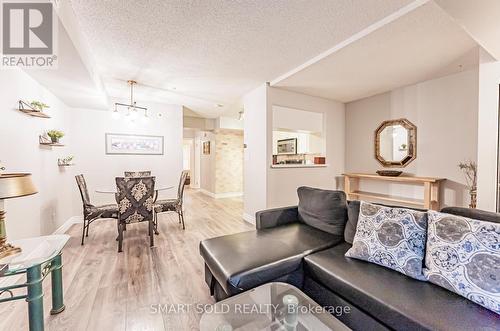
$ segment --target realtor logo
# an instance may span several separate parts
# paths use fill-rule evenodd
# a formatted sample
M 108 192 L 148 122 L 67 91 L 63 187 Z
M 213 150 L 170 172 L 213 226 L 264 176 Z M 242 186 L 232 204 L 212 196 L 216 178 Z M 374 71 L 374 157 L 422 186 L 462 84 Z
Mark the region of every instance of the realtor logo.
M 53 12 L 53 6 L 51 2 L 21 2 L 3 1 L 2 4 L 2 67 L 21 67 L 26 68 L 33 67 L 38 69 L 43 67 L 50 68 L 54 67 L 57 56 L 54 55 L 54 42 L 56 22 Z

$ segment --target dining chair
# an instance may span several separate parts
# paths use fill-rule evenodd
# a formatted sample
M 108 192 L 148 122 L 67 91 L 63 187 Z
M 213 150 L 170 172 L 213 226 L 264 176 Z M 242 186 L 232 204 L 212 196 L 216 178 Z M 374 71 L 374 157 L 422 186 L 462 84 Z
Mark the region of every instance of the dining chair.
M 117 189 L 116 198 L 118 205 L 118 219 L 117 223 L 118 231 L 118 252 L 122 252 L 123 232 L 127 224 L 142 222 L 148 222 L 149 227 L 150 247 L 154 246 L 154 211 L 155 189 L 155 177 L 117 177 L 116 180 Z
M 86 182 L 83 174 L 75 176 L 82 200 L 83 206 L 83 229 L 82 236 L 81 245 L 84 245 L 84 238 L 88 237 L 90 224 L 95 220 L 105 218 L 118 218 L 118 208 L 116 204 L 112 204 L 102 205 L 96 206 L 91 203 Z
M 185 170 L 186 171 L 182 171 L 179 183 L 177 194 L 177 199 L 171 199 L 159 200 L 155 202 L 154 208 L 155 214 L 163 213 L 164 212 L 173 211 L 177 213 L 179 218 L 179 224 L 182 223 L 182 228 L 185 229 L 183 210 L 183 197 L 184 189 L 186 185 L 186 182 L 189 172 Z M 157 220 L 155 224 L 157 228 Z M 158 216 L 155 216 L 156 221 Z
M 151 175 L 151 171 L 125 171 L 124 174 L 125 177 L 150 177 Z

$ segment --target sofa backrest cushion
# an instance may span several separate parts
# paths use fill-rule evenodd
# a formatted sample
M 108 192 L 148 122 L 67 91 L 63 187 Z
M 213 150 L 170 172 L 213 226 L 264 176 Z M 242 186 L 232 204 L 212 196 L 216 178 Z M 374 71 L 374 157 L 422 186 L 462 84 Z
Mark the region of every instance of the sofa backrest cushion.
M 354 238 L 358 221 L 359 214 L 360 208 L 360 201 L 358 200 L 348 201 L 348 220 L 346 224 L 344 233 L 345 241 L 351 244 L 353 243 Z
M 347 222 L 347 202 L 345 193 L 341 191 L 325 190 L 309 187 L 299 187 L 297 191 L 299 199 L 298 212 L 299 221 L 318 229 L 336 235 L 343 235 L 346 222 Z
M 451 214 L 468 218 L 496 223 L 500 223 L 500 213 L 486 211 L 475 209 L 460 207 L 446 207 L 440 210 L 443 213 Z

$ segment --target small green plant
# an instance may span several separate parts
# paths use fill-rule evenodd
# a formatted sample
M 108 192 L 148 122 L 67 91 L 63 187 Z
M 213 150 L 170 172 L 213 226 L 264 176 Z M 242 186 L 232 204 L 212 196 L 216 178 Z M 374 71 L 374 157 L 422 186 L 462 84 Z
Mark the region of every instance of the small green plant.
M 56 130 L 51 130 L 47 132 L 47 134 L 51 139 L 53 143 L 55 143 L 59 142 L 59 139 L 63 137 L 64 137 L 64 133 L 62 131 Z
M 50 108 L 51 107 L 42 102 L 34 100 L 35 101 L 31 101 L 30 104 L 32 107 L 40 111 L 43 111 L 45 107 L 46 108 Z
M 58 165 L 61 166 L 67 166 L 72 165 L 72 162 L 74 158 L 74 156 L 70 155 L 72 156 L 67 156 L 67 157 L 62 159 L 58 159 Z
M 74 156 L 70 155 L 72 156 L 69 156 L 61 160 L 65 163 L 63 164 L 71 164 L 72 160 L 73 162 Z

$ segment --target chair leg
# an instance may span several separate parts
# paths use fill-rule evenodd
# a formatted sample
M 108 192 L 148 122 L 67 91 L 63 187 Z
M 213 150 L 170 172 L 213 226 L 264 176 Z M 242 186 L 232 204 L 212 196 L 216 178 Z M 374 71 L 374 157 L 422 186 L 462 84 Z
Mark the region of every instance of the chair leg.
M 185 230 L 184 217 L 182 208 L 181 207 L 180 213 L 182 221 L 182 226 L 183 230 Z
M 82 236 L 81 245 L 84 245 L 85 232 L 86 228 L 86 222 L 87 222 L 85 218 L 83 220 L 83 229 Z
M 159 235 L 158 226 L 158 216 L 156 212 L 154 214 L 154 231 L 155 235 Z
M 149 220 L 149 225 L 150 241 L 150 246 L 153 247 L 154 245 L 154 227 L 153 220 L 151 220 L 150 222 Z
M 117 230 L 118 234 L 115 240 L 118 241 L 119 239 L 120 226 L 120 222 L 117 218 Z
M 122 252 L 123 234 L 123 224 L 121 223 L 119 223 L 118 228 L 118 233 L 119 231 L 118 238 L 118 252 Z
M 153 233 L 151 225 L 151 221 L 148 221 L 148 234 L 150 237 L 154 234 Z
M 85 237 L 86 236 L 87 238 L 89 234 L 90 220 L 87 222 L 86 231 Z

